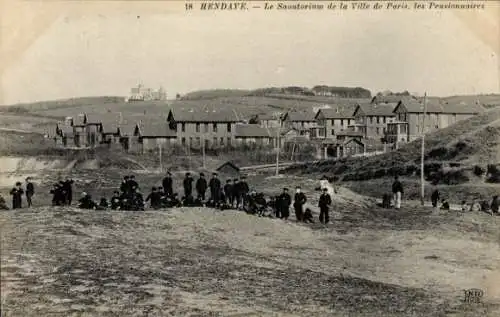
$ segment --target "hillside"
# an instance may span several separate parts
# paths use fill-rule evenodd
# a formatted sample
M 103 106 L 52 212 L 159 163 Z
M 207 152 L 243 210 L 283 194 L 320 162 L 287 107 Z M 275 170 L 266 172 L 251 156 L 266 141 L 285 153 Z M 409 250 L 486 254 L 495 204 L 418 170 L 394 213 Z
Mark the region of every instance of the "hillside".
M 25 317 L 54 315 L 69 316 L 293 316 L 448 317 L 499 316 L 500 291 L 497 285 L 500 253 L 496 239 L 500 218 L 477 214 L 459 216 L 455 214 L 431 214 L 417 207 L 396 213 L 375 208 L 371 210 L 353 207 L 335 212 L 331 226 L 303 225 L 266 218 L 260 218 L 233 211 L 217 212 L 207 209 L 190 208 L 140 212 L 84 211 L 71 208 L 40 208 L 0 213 L 2 264 L 2 317 Z M 486 294 L 481 304 L 463 304 L 463 289 L 482 288 Z
M 17 112 L 24 113 L 33 111 L 54 109 L 61 108 L 69 108 L 89 105 L 98 104 L 105 104 L 110 103 L 123 102 L 124 97 L 112 96 L 103 96 L 101 97 L 83 97 L 57 100 L 36 102 L 32 103 L 22 103 L 11 105 L 6 105 L 0 106 L 0 112 Z
M 425 137 L 425 172 L 427 181 L 437 181 L 446 192 L 448 196 L 458 200 L 475 198 L 490 199 L 493 192 L 498 192 L 500 153 L 500 109 L 494 108 L 482 114 L 430 134 Z M 421 140 L 416 140 L 395 151 L 380 155 L 362 158 L 346 158 L 336 161 L 324 161 L 314 164 L 295 166 L 288 169 L 289 173 L 300 173 L 327 174 L 339 180 L 354 183 L 353 188 L 361 190 L 363 194 L 372 194 L 379 197 L 388 190 L 390 183 L 381 180 L 397 174 L 408 178 L 407 183 L 414 184 L 408 187 L 414 188 L 406 194 L 410 197 L 416 198 L 419 194 L 418 184 L 411 179 L 418 180 L 420 175 L 420 164 Z M 367 181 L 366 185 L 360 184 Z M 458 188 L 452 186 L 464 186 Z

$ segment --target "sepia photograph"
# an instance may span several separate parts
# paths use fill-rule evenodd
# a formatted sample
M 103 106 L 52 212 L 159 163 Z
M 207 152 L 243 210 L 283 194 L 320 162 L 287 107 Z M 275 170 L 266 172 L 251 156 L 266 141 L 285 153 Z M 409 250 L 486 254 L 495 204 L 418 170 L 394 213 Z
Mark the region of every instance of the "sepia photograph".
M 65 1 L 5 0 L 0 3 L 0 317 L 223 316 L 344 317 L 453 317 L 500 316 L 500 1 Z

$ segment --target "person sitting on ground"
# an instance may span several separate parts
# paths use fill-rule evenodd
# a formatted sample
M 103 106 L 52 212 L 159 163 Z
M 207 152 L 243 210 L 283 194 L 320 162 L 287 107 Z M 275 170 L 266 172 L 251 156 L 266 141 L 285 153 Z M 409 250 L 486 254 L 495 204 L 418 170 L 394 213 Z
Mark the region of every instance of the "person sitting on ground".
M 9 210 L 8 206 L 7 205 L 5 200 L 1 194 L 0 195 L 0 210 Z
M 194 197 L 193 199 L 192 195 L 190 195 L 182 197 L 181 202 L 182 200 L 182 206 L 187 207 L 193 207 L 194 205 Z
M 491 208 L 491 212 L 497 214 L 499 213 L 499 204 L 498 195 L 494 195 L 492 200 L 490 208 Z
M 204 203 L 202 199 L 200 198 L 196 198 L 193 203 L 193 207 L 204 207 Z
M 81 197 L 79 200 L 78 208 L 83 209 L 96 209 L 97 205 L 92 199 L 90 194 L 85 193 L 87 192 L 82 192 Z
M 150 202 L 150 207 L 153 209 L 159 209 L 161 206 L 161 194 L 158 192 L 156 187 L 152 187 L 152 189 L 151 193 L 147 196 L 145 201 L 148 202 Z
M 470 211 L 475 212 L 481 211 L 481 204 L 479 202 L 475 201 L 473 201 L 470 208 Z
M 441 201 L 441 205 L 440 209 L 443 210 L 450 210 L 450 206 L 447 200 L 446 199 L 442 199 Z
M 484 199 L 481 203 L 481 211 L 485 212 L 489 212 L 490 210 L 490 204 L 485 200 Z
M 182 207 L 182 203 L 180 199 L 179 201 L 178 194 L 179 193 L 173 193 L 172 197 L 169 200 L 170 208 L 174 207 L 175 208 Z
M 314 223 L 314 221 L 312 211 L 310 208 L 306 208 L 303 215 L 303 222 L 306 223 Z
M 132 203 L 133 211 L 144 211 L 144 201 L 142 193 L 141 194 L 138 187 L 133 187 L 135 193 L 133 195 Z
M 382 208 L 389 209 L 391 206 L 391 195 L 389 194 L 384 194 L 382 200 Z
M 120 201 L 121 201 L 120 197 L 120 193 L 118 191 L 114 191 L 113 196 L 111 198 L 111 202 L 110 200 L 111 205 L 111 209 L 114 210 L 119 210 L 120 208 Z
M 461 211 L 464 212 L 468 211 L 468 209 L 469 209 L 466 201 L 462 201 L 461 207 Z
M 100 201 L 99 206 L 100 207 L 104 209 L 107 209 L 109 206 L 107 199 L 104 197 L 102 197 Z

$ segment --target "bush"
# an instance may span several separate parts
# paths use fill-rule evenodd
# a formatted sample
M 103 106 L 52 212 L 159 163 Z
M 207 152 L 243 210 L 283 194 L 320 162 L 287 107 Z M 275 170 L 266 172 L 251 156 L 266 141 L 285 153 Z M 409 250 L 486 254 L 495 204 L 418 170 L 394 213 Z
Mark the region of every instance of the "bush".
M 481 166 L 475 165 L 473 169 L 474 176 L 475 175 L 479 177 L 482 177 L 480 176 L 484 175 L 485 171 Z
M 437 159 L 446 157 L 446 156 L 448 153 L 448 149 L 443 147 L 441 147 L 433 149 L 427 154 L 426 159 Z
M 344 173 L 349 170 L 349 167 L 348 166 L 343 164 L 344 165 L 341 165 L 337 168 L 335 169 L 334 173 L 335 175 L 339 175 Z
M 385 169 L 379 169 L 375 171 L 374 176 L 376 178 L 381 178 L 387 175 L 387 170 Z
M 408 165 L 406 168 L 406 175 L 410 175 L 410 176 L 414 174 L 418 169 L 415 165 Z
M 400 166 L 394 166 L 390 168 L 389 169 L 387 174 L 391 176 L 400 175 L 404 175 L 406 170 L 404 167 Z
M 461 165 L 461 163 L 454 162 L 450 162 L 452 163 L 449 163 L 450 167 L 460 167 Z

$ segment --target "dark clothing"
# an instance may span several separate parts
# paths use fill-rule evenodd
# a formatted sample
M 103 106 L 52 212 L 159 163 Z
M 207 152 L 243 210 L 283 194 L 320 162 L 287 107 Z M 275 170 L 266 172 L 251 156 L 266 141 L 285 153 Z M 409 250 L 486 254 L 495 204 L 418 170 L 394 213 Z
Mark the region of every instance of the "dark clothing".
M 173 179 L 169 176 L 168 176 L 163 179 L 162 184 L 164 190 L 167 197 L 171 197 L 173 194 Z
M 303 219 L 303 213 L 304 213 L 303 209 L 303 205 L 306 203 L 307 199 L 304 193 L 300 192 L 302 193 L 296 193 L 294 199 L 294 205 L 295 213 L 297 221 L 302 221 Z
M 281 218 L 288 219 L 289 215 L 289 210 L 291 203 L 291 196 L 287 193 L 283 193 L 279 196 L 279 200 L 278 205 L 280 208 L 280 214 Z
M 32 198 L 35 192 L 34 185 L 33 183 L 29 182 L 28 182 L 26 186 L 26 196 L 28 207 L 31 207 L 32 205 Z
M 129 180 L 128 183 L 128 187 L 130 191 L 134 191 L 135 189 L 139 188 L 139 187 L 138 183 L 134 180 Z
M 329 206 L 331 205 L 332 201 L 330 196 L 328 193 L 324 193 L 320 196 L 318 206 L 320 209 L 319 221 L 324 224 L 327 224 L 329 221 Z
M 143 211 L 144 209 L 144 200 L 142 194 L 138 193 L 134 193 L 136 194 L 133 194 L 132 207 L 134 211 Z
M 444 210 L 450 210 L 450 207 L 448 202 L 446 201 L 442 203 L 441 209 Z
M 224 187 L 225 202 L 228 204 L 232 204 L 233 198 L 233 185 L 231 184 L 226 184 Z
M 201 176 L 197 181 L 195 187 L 196 185 L 196 189 L 198 196 L 198 198 L 202 200 L 205 200 L 205 196 L 207 188 L 207 182 L 205 178 L 201 178 Z
M 219 203 L 220 199 L 221 187 L 221 183 L 219 179 L 217 178 L 212 178 L 209 183 L 209 185 L 211 193 L 211 199 L 215 204 Z
M 123 181 L 122 182 L 120 186 L 120 191 L 123 193 L 128 193 L 130 192 L 129 187 L 129 183 L 128 179 L 126 182 L 125 180 Z
M 193 179 L 189 177 L 188 177 L 183 180 L 184 193 L 184 197 L 192 196 L 192 187 Z
M 498 198 L 496 198 L 492 200 L 491 207 L 491 211 L 495 213 L 498 213 L 499 211 L 499 203 Z
M 81 209 L 92 209 L 97 208 L 97 206 L 94 201 L 93 201 L 89 195 L 82 197 L 79 201 L 79 205 L 77 206 Z
M 23 189 L 15 187 L 10 191 L 10 195 L 12 195 L 12 209 L 17 209 L 22 208 L 22 196 L 24 193 Z
M 156 209 L 161 208 L 161 193 L 157 192 L 151 192 L 146 198 L 146 202 L 151 201 L 150 206 L 151 204 L 151 208 Z
M 440 194 L 438 190 L 436 188 L 436 191 L 435 189 L 431 195 L 431 199 L 432 205 L 435 209 L 437 207 L 439 199 L 440 199 Z
M 0 210 L 9 210 L 9 208 L 7 206 L 6 202 L 4 198 L 0 196 Z
M 120 202 L 121 200 L 119 196 L 115 195 L 111 198 L 111 208 L 112 210 L 116 210 L 120 208 Z
M 100 207 L 104 209 L 108 208 L 109 206 L 108 201 L 104 198 L 102 199 L 101 200 L 99 206 Z
M 402 184 L 398 179 L 396 182 L 395 180 L 392 186 L 392 191 L 395 195 L 397 192 L 401 192 L 401 194 L 405 193 L 403 192 L 403 188 Z
M 306 223 L 314 223 L 312 212 L 309 208 L 307 208 L 304 213 L 303 217 L 303 221 Z
M 73 194 L 72 183 L 73 185 L 73 180 L 68 180 L 63 183 L 62 189 L 64 193 L 64 203 L 71 205 L 72 201 Z
M 242 181 L 238 184 L 240 184 L 240 189 L 239 187 L 240 194 L 239 192 L 241 202 L 243 205 L 247 204 L 247 197 L 250 190 L 247 182 L 246 181 Z

